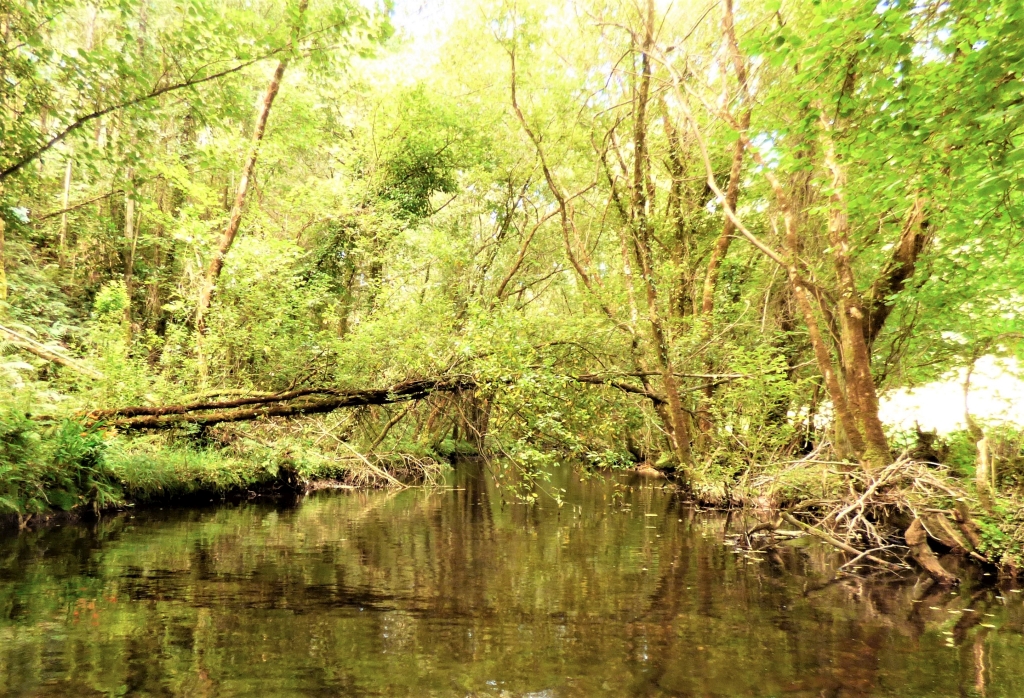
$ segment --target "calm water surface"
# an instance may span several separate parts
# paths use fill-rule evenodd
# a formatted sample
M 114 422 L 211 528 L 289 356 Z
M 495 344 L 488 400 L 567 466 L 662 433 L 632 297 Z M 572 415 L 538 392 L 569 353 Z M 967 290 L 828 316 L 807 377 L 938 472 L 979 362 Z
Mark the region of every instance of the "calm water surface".
M 973 580 L 954 593 L 929 591 L 924 584 L 830 580 L 835 561 L 828 551 L 796 541 L 772 556 L 740 552 L 729 537 L 743 526 L 737 515 L 694 511 L 658 484 L 635 479 L 581 480 L 565 471 L 549 486 L 567 489 L 565 506 L 509 504 L 481 471 L 468 465 L 452 476 L 450 488 L 433 491 L 320 493 L 290 507 L 262 503 L 129 512 L 91 525 L 69 525 L 0 539 L 0 694 L 43 696 L 543 696 L 1024 696 L 1024 612 L 1020 593 Z

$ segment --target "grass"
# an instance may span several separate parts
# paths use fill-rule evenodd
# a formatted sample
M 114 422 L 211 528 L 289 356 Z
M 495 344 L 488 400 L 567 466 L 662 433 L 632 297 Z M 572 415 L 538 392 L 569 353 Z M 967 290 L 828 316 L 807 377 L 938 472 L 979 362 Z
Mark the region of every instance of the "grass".
M 268 484 L 278 479 L 280 468 L 263 458 L 251 458 L 225 449 L 209 448 L 198 448 L 184 444 L 168 443 L 166 439 L 143 438 L 127 439 L 122 437 L 115 440 L 108 449 L 107 460 L 109 471 L 121 487 L 127 500 L 138 501 L 175 496 L 183 496 L 200 492 L 224 492 Z
M 178 498 L 201 493 L 225 493 L 287 484 L 295 488 L 317 480 L 339 480 L 370 487 L 396 482 L 392 472 L 412 477 L 436 478 L 438 462 L 426 457 L 401 457 L 391 453 L 365 457 L 349 447 L 332 451 L 303 438 L 282 436 L 267 444 L 254 433 L 233 433 L 228 441 L 205 440 L 193 435 L 123 435 L 71 419 L 45 421 L 34 419 L 23 410 L 7 407 L 0 409 L 0 514 L 23 521 L 26 516 L 59 511 L 102 510 L 155 499 Z

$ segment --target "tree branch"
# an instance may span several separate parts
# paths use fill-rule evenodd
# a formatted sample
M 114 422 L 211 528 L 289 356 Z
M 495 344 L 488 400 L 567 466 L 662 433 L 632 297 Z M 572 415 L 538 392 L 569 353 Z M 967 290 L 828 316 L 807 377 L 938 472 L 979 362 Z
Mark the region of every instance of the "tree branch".
M 68 357 L 63 356 L 47 348 L 42 344 L 20 334 L 0 324 L 0 336 L 14 346 L 45 360 L 68 368 L 78 373 L 97 380 L 102 380 L 106 377 L 102 373 Z
M 6 168 L 0 171 L 0 184 L 62 141 L 70 134 L 92 121 L 113 112 L 154 99 L 162 95 L 215 80 L 240 71 L 283 50 L 277 49 L 267 54 L 242 63 L 238 65 L 201 78 L 190 79 L 152 90 L 148 93 L 95 111 L 81 116 L 76 119 L 45 143 Z

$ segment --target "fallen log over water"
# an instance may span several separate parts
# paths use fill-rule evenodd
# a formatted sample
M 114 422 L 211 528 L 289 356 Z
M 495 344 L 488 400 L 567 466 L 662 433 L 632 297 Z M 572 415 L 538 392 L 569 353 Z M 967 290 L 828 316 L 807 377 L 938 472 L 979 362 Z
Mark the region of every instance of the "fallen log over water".
M 303 389 L 268 395 L 259 395 L 219 401 L 205 401 L 182 405 L 150 406 L 137 406 L 89 412 L 86 417 L 94 422 L 106 421 L 111 425 L 125 430 L 162 429 L 188 424 L 207 426 L 221 423 L 247 421 L 267 417 L 285 417 L 327 413 L 341 408 L 374 405 L 383 405 L 422 399 L 436 392 L 458 392 L 476 387 L 476 382 L 472 378 L 461 376 L 442 379 L 411 380 L 381 389 L 347 390 L 327 388 Z
M 267 417 L 285 417 L 324 413 L 347 407 L 391 404 L 423 399 L 434 393 L 443 392 L 451 393 L 478 388 L 479 384 L 472 376 L 458 375 L 406 381 L 386 388 L 354 390 L 325 387 L 296 389 L 272 394 L 260 393 L 224 400 L 205 400 L 184 404 L 153 406 L 134 406 L 90 411 L 83 416 L 91 422 L 105 421 L 112 426 L 128 430 L 161 429 L 187 424 L 209 426 L 220 423 L 246 421 Z M 663 397 L 647 389 L 619 380 L 588 374 L 566 377 L 579 383 L 611 387 L 624 392 L 647 398 L 657 405 L 665 401 Z

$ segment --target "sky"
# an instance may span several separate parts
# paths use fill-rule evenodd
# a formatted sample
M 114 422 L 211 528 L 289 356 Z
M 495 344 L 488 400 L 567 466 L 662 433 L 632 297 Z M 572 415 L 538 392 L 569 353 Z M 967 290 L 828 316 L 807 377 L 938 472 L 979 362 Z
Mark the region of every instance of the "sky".
M 450 0 L 395 0 L 394 6 L 393 23 L 398 32 L 418 41 L 435 39 L 438 34 L 442 34 L 455 15 L 455 3 Z
M 391 44 L 397 47 L 390 56 L 381 57 L 369 62 L 370 70 L 380 71 L 382 80 L 386 77 L 403 82 L 413 82 L 426 76 L 437 62 L 450 25 L 456 16 L 457 5 L 455 0 L 395 0 L 392 21 L 397 37 L 405 40 Z

